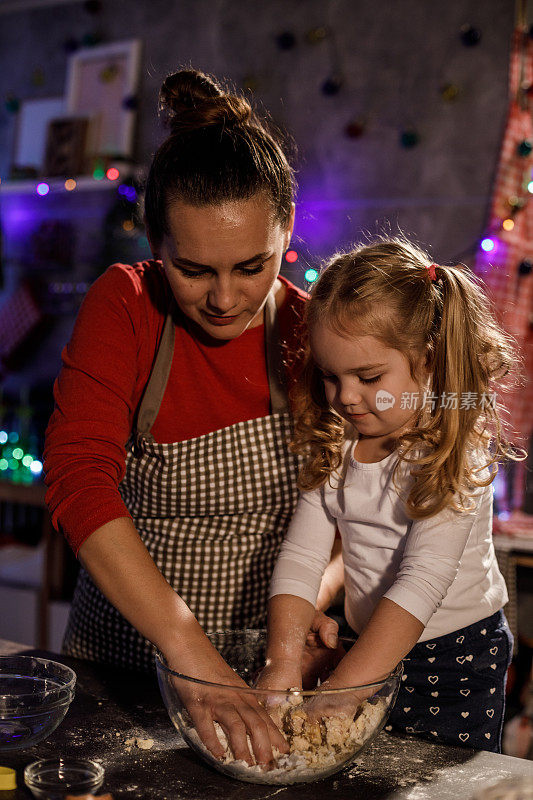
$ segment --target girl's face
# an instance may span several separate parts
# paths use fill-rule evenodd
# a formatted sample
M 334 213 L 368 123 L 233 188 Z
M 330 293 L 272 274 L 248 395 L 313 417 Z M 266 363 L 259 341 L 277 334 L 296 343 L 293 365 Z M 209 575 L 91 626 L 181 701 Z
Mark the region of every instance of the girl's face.
M 164 270 L 178 305 L 183 312 L 213 338 L 223 340 L 235 339 L 248 328 L 260 325 L 263 319 L 263 306 L 280 270 L 282 256 L 289 244 L 294 221 L 294 210 L 289 224 L 284 228 L 274 218 L 271 207 L 263 196 L 259 195 L 250 199 L 197 207 L 180 201 L 171 205 L 167 211 L 169 232 L 154 255 L 162 260 Z
M 375 438 L 381 441 L 395 439 L 402 429 L 411 422 L 423 399 L 423 387 L 411 378 L 408 359 L 398 350 L 390 348 L 371 335 L 344 337 L 335 332 L 327 324 L 319 323 L 311 330 L 310 341 L 313 358 L 321 373 L 326 397 L 331 407 L 353 426 L 362 438 Z M 418 365 L 418 373 L 424 381 L 427 377 L 421 356 Z M 416 397 L 411 396 L 418 392 L 418 402 L 415 406 Z

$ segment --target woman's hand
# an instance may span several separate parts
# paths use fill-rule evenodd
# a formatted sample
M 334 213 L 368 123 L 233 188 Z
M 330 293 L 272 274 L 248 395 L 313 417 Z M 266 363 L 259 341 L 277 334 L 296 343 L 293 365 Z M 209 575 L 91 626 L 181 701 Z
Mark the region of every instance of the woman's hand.
M 227 738 L 229 746 L 236 760 L 242 760 L 250 765 L 254 763 L 250 751 L 249 741 L 256 763 L 267 765 L 273 761 L 273 747 L 286 754 L 289 748 L 285 739 L 253 692 L 247 691 L 249 687 L 226 663 L 214 647 L 214 652 L 210 661 L 206 660 L 204 652 L 203 663 L 198 665 L 192 674 L 199 678 L 222 686 L 213 687 L 188 681 L 172 675 L 172 680 L 181 700 L 188 712 L 199 736 L 203 743 L 217 759 L 224 758 L 225 750 L 216 732 L 215 722 L 221 726 Z M 172 669 L 181 671 L 175 664 Z

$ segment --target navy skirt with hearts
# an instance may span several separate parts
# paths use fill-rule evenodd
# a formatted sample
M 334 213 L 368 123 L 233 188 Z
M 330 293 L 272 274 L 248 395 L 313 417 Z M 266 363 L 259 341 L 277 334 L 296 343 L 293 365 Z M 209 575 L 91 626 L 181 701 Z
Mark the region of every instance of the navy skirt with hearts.
M 389 719 L 386 728 L 429 738 L 434 741 L 501 753 L 501 740 L 504 714 L 506 675 L 512 656 L 513 638 L 502 610 L 487 618 L 449 634 L 416 644 L 404 659 L 404 671 L 397 700 Z

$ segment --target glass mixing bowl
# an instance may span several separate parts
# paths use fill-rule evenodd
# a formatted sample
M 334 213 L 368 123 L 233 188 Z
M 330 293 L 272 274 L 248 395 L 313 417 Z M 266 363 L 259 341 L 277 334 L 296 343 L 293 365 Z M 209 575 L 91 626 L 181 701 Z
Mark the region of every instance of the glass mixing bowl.
M 88 759 L 77 759 L 65 757 L 59 757 L 35 761 L 24 769 L 25 783 L 37 800 L 63 800 L 66 794 L 83 795 L 92 794 L 100 788 L 104 779 L 104 768 L 98 763 Z
M 402 663 L 382 683 L 324 691 L 289 691 L 263 690 L 251 688 L 254 681 L 265 662 L 266 631 L 249 629 L 238 631 L 225 631 L 208 634 L 209 639 L 250 688 L 228 687 L 196 679 L 171 670 L 160 652 L 156 654 L 156 666 L 160 690 L 171 721 L 187 743 L 207 763 L 226 775 L 248 782 L 285 785 L 322 779 L 337 772 L 351 763 L 378 733 L 384 725 L 393 706 L 398 692 L 402 670 Z M 223 690 L 235 694 L 236 702 L 242 702 L 243 696 L 264 706 L 283 733 L 290 747 L 290 754 L 284 755 L 278 754 L 274 764 L 268 768 L 261 765 L 250 766 L 245 762 L 235 760 L 227 744 L 222 728 L 215 723 L 220 742 L 226 747 L 226 756 L 221 760 L 215 758 L 200 739 L 185 705 L 185 699 L 193 694 L 196 687 L 201 690 L 205 687 L 215 692 Z M 319 694 L 322 699 L 327 694 L 328 703 L 334 710 L 319 718 L 307 715 L 306 709 Z M 347 652 L 354 640 L 340 639 L 340 644 Z M 356 697 L 362 694 L 367 698 L 357 707 Z M 348 714 L 342 708 L 357 708 Z
M 0 656 L 0 753 L 20 749 L 28 748 L 47 738 L 62 721 L 74 696 L 76 673 L 65 665 L 49 660 L 27 656 Z

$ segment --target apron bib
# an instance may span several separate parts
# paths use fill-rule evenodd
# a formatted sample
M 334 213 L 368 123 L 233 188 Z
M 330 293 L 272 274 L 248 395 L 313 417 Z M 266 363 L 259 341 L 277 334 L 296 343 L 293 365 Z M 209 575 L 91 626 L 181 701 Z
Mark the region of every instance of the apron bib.
M 292 431 L 278 334 L 275 298 L 271 292 L 265 307 L 265 343 L 272 415 L 249 420 L 186 441 L 162 444 L 155 442 L 149 430 L 157 416 L 169 376 L 173 356 L 175 322 L 171 312 L 167 315 L 157 356 L 139 410 L 137 428 L 128 441 L 125 475 L 119 489 L 136 527 L 153 560 L 170 585 L 184 599 L 206 632 L 229 628 L 257 628 L 265 625 L 269 582 L 278 552 L 295 508 L 298 494 L 296 481 L 300 459 L 288 449 Z M 154 647 L 133 628 L 97 588 L 86 571 L 81 568 L 63 644 L 64 654 L 133 669 L 154 670 Z

